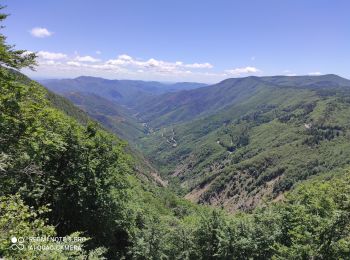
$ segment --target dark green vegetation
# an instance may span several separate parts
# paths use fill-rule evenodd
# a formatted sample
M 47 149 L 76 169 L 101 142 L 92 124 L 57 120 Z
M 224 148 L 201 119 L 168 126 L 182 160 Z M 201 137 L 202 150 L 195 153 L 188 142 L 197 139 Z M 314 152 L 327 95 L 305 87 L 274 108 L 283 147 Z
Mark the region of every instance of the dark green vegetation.
M 289 77 L 285 76 L 263 77 L 251 77 L 225 80 L 215 85 L 170 93 L 158 93 L 127 104 L 124 108 L 116 100 L 108 102 L 96 97 L 92 98 L 81 92 L 77 98 L 72 98 L 72 94 L 66 94 L 74 103 L 79 105 L 91 115 L 112 131 L 122 136 L 138 148 L 159 172 L 163 178 L 168 180 L 172 189 L 194 202 L 223 206 L 231 211 L 253 209 L 265 199 L 280 199 L 285 191 L 289 190 L 302 181 L 316 175 L 349 165 L 350 151 L 349 125 L 350 121 L 350 81 L 335 75 Z M 118 117 L 118 113 L 124 115 L 119 117 L 127 118 L 123 124 L 112 124 L 104 118 Z
M 15 251 L 10 248 L 12 236 L 20 237 L 57 236 L 77 236 L 76 231 L 80 231 L 79 236 L 91 238 L 84 245 L 85 250 L 77 252 L 54 252 L 57 256 L 47 252 L 52 258 L 65 259 L 76 257 L 85 258 L 88 254 L 91 258 L 105 255 L 114 258 L 133 254 L 131 250 L 134 236 L 138 229 L 142 229 L 142 223 L 152 216 L 167 217 L 190 214 L 195 208 L 188 202 L 178 199 L 173 195 L 166 193 L 139 174 L 131 156 L 126 152 L 130 150 L 124 142 L 104 130 L 88 118 L 86 114 L 74 107 L 70 102 L 47 91 L 44 87 L 13 70 L 34 65 L 35 55 L 13 50 L 11 46 L 5 45 L 5 37 L 1 36 L 0 49 L 0 88 L 0 172 L 0 257 L 34 259 L 40 257 L 45 258 L 45 253 L 31 250 Z M 30 245 L 26 240 L 25 245 Z
M 161 110 L 155 108 L 138 117 L 148 118 L 144 133 L 136 138 L 131 130 L 125 138 L 134 138 L 134 144 L 142 148 L 164 176 L 171 174 L 172 187 L 179 189 L 180 183 L 184 192 L 204 203 L 225 204 L 229 209 L 240 204 L 231 199 L 238 197 L 251 203 L 252 194 L 273 195 L 289 189 L 299 181 L 314 176 L 283 196 L 280 202 L 257 199 L 259 207 L 247 212 L 230 214 L 223 210 L 194 205 L 155 183 L 166 184 L 138 151 L 107 131 L 64 98 L 57 96 L 16 70 L 34 65 L 35 55 L 15 50 L 5 42 L 5 37 L 0 34 L 0 257 L 7 259 L 144 259 L 350 259 L 350 171 L 348 167 L 348 147 L 349 99 L 345 80 L 332 75 L 321 78 L 252 78 L 223 81 L 226 90 L 234 89 L 231 94 L 205 88 L 151 97 L 153 106 L 161 105 L 163 98 L 167 98 L 169 107 Z M 129 118 L 138 125 L 136 118 L 128 113 L 128 109 L 94 93 L 71 94 L 71 99 L 92 114 L 115 118 Z M 56 250 L 42 251 L 29 250 L 29 245 L 54 246 L 53 242 L 24 242 L 25 250 L 12 250 L 10 240 L 12 236 L 21 237 L 62 236 L 87 237 L 87 241 L 73 243 L 83 249 L 79 251 Z M 189 99 L 181 104 L 168 102 L 183 96 L 190 92 Z M 115 129 L 101 120 L 109 128 L 115 131 L 128 130 L 121 128 Z M 211 96 L 203 99 L 207 90 Z M 195 93 L 203 93 L 199 100 Z M 192 98 L 199 108 L 192 106 Z M 0 15 L 0 20 L 6 19 L 6 15 Z
M 51 90 L 70 99 L 76 105 L 83 109 L 93 118 L 97 120 L 113 132 L 132 143 L 140 137 L 144 135 L 148 131 L 144 124 L 136 119 L 137 111 L 133 108 L 138 104 L 140 104 L 154 97 L 164 93 L 169 93 L 182 90 L 193 89 L 205 86 L 207 84 L 186 82 L 176 83 L 169 83 L 151 82 L 131 80 L 110 80 L 99 78 L 85 76 L 74 79 L 50 80 L 43 80 L 42 83 Z
M 236 79 L 224 81 L 222 87 L 226 88 L 229 81 L 233 82 L 231 86 L 232 92 L 237 94 L 238 101 L 233 101 L 229 104 L 205 101 L 207 105 L 200 104 L 202 117 L 191 114 L 196 119 L 181 118 L 182 122 L 175 124 L 168 123 L 173 119 L 168 112 L 150 119 L 149 125 L 155 124 L 156 130 L 140 140 L 139 146 L 156 166 L 164 176 L 168 176 L 176 182 L 180 182 L 183 191 L 190 200 L 217 205 L 222 205 L 232 210 L 253 208 L 264 199 L 273 198 L 290 189 L 299 182 L 312 176 L 349 165 L 350 151 L 350 102 L 350 82 L 334 75 L 327 75 L 318 77 L 276 77 L 258 78 L 252 77 L 241 79 L 239 85 Z M 238 97 L 246 90 L 246 81 L 255 86 L 250 95 L 242 99 Z M 216 86 L 208 87 L 192 91 L 197 92 L 211 91 L 210 88 L 220 88 L 221 83 Z M 187 105 L 181 106 L 174 111 L 191 109 L 189 100 Z M 166 122 L 158 127 L 160 119 Z M 306 82 L 304 85 L 295 83 L 299 81 Z M 218 109 L 218 104 L 226 106 Z M 284 80 L 290 83 L 278 82 Z M 209 98 L 215 100 L 211 94 Z M 221 95 L 218 89 L 217 95 Z
M 131 141 L 138 137 L 142 136 L 144 133 L 144 127 L 133 117 L 128 109 L 116 103 L 94 94 L 89 93 L 85 93 L 71 92 L 64 95 L 77 106 L 84 110 L 93 118 L 98 121 L 106 127 L 112 131 L 116 133 L 122 138 Z

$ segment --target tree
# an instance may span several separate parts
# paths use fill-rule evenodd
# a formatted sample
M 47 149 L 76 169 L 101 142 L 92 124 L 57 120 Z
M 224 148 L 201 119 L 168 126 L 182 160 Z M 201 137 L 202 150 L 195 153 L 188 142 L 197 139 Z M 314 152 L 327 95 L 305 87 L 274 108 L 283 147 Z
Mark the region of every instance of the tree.
M 80 125 L 75 119 L 71 118 L 54 107 L 47 98 L 47 90 L 36 82 L 32 81 L 16 70 L 23 68 L 33 68 L 35 64 L 35 54 L 20 50 L 16 50 L 5 42 L 6 37 L 0 34 L 0 188 L 0 195 L 6 196 L 19 194 L 25 205 L 39 209 L 43 206 L 47 206 L 51 209 L 44 214 L 48 219 L 48 223 L 56 227 L 56 231 L 59 236 L 65 236 L 77 231 L 85 232 L 93 238 L 89 242 L 91 249 L 104 245 L 115 255 L 121 255 L 125 253 L 129 242 L 128 229 L 130 224 L 127 215 L 127 203 L 129 196 L 129 185 L 127 176 L 131 169 L 129 158 L 125 153 L 123 142 L 103 130 L 91 121 L 85 126 Z M 3 21 L 8 15 L 1 14 L 0 21 Z
M 47 220 L 43 217 L 44 213 L 49 211 L 48 207 L 42 207 L 36 211 L 24 204 L 19 195 L 13 195 L 15 196 L 0 197 L 0 257 L 3 257 L 7 259 L 40 259 L 85 259 L 89 256 L 89 259 L 102 259 L 103 248 L 99 248 L 90 252 L 85 251 L 84 246 L 81 242 L 63 242 L 59 244 L 51 241 L 30 241 L 29 238 L 34 237 L 56 237 L 54 226 L 47 225 Z M 71 251 L 64 251 L 61 247 L 57 247 L 56 250 L 44 251 L 29 249 L 34 246 L 49 247 L 55 247 L 58 245 L 62 246 L 67 245 L 73 245 L 82 249 L 81 250 Z M 72 233 L 71 237 L 77 237 L 81 235 L 78 233 Z
M 133 244 L 129 253 L 133 259 L 151 259 L 149 260 L 167 259 L 165 251 L 166 247 L 166 227 L 157 216 L 154 217 L 146 218 L 143 226 L 135 230 L 132 238 Z
M 221 245 L 221 241 L 223 240 L 225 235 L 226 223 L 222 213 L 217 210 L 213 210 L 208 214 L 203 216 L 199 224 L 199 226 L 195 233 L 196 245 L 201 259 L 220 259 L 218 253 L 219 255 Z
M 6 42 L 6 37 L 2 34 L 0 34 L 0 68 L 5 67 L 14 69 L 29 68 L 33 69 L 36 64 L 35 59 L 37 54 L 29 52 L 25 50 L 15 50 L 13 45 L 8 45 Z M 7 14 L 1 13 L 0 14 L 0 22 L 2 23 L 8 16 Z M 1 10 L 5 7 L 1 6 L 0 6 L 0 10 Z M 1 26 L 0 29 L 4 28 L 4 26 Z

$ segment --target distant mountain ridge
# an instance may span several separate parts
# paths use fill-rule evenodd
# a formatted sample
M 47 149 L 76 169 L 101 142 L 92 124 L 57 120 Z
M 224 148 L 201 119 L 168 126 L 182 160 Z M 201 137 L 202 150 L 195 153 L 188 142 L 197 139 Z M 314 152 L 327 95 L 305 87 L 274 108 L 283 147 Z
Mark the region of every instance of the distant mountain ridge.
M 85 111 L 93 118 L 99 121 L 112 131 L 131 142 L 136 138 L 140 137 L 147 130 L 144 126 L 135 116 L 139 111 L 132 109 L 139 104 L 164 93 L 172 93 L 178 91 L 192 89 L 207 86 L 206 84 L 189 82 L 168 83 L 164 83 L 153 81 L 129 80 L 110 80 L 102 78 L 86 76 L 83 76 L 72 79 L 52 79 L 39 81 L 46 87 L 52 91 L 69 99 L 74 103 Z
M 306 179 L 319 174 L 349 165 L 350 149 L 350 81 L 334 75 L 289 77 L 284 76 L 268 77 L 251 77 L 236 79 L 228 79 L 214 85 L 198 89 L 168 94 L 154 98 L 148 105 L 144 105 L 144 117 L 149 125 L 154 127 L 154 132 L 140 140 L 140 146 L 148 158 L 162 171 L 164 176 L 179 180 L 187 198 L 196 202 L 223 205 L 228 209 L 233 210 L 254 208 L 265 198 L 274 198 Z
M 54 91 L 58 89 L 68 98 L 109 129 L 128 140 L 143 154 L 170 184 L 169 185 L 190 200 L 205 204 L 222 205 L 232 211 L 253 209 L 265 199 L 275 199 L 306 179 L 350 165 L 350 114 L 350 81 L 333 74 L 319 76 L 280 76 L 233 78 L 208 86 L 195 85 L 194 89 L 187 89 L 174 91 L 168 86 L 167 91 L 159 90 L 156 83 L 147 83 L 136 81 L 111 81 L 93 78 L 78 78 L 66 84 L 56 83 L 48 87 Z
M 324 74 L 326 75 L 312 76 L 273 76 L 259 77 L 260 80 L 285 86 L 304 87 L 314 87 L 318 86 L 319 87 L 350 87 L 350 80 L 346 79 L 334 74 Z
M 164 83 L 153 81 L 129 80 L 112 80 L 95 77 L 86 76 L 82 76 L 72 79 L 53 79 L 40 81 L 44 86 L 57 93 L 64 94 L 70 92 L 92 93 L 114 102 L 124 105 L 132 106 L 137 103 L 147 98 L 164 93 L 188 89 L 192 89 L 207 86 L 207 84 L 201 83 L 184 82 L 174 83 Z
M 330 74 L 319 76 L 279 76 L 259 77 L 253 76 L 242 78 L 233 78 L 224 80 L 216 84 L 196 89 L 186 91 L 182 91 L 174 93 L 167 93 L 160 96 L 156 96 L 139 104 L 136 108 L 143 116 L 143 120 L 147 121 L 155 127 L 167 124 L 177 123 L 191 120 L 199 116 L 212 114 L 227 106 L 238 102 L 252 95 L 263 88 L 276 88 L 287 87 L 326 90 L 338 88 L 343 89 L 350 89 L 350 80 L 345 79 L 335 75 Z

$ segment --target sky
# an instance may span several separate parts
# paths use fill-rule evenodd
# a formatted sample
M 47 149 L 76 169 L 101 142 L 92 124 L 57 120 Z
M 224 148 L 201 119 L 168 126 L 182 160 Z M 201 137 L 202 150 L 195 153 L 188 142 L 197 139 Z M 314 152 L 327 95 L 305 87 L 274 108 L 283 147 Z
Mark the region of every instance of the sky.
M 168 81 L 194 81 L 211 83 L 233 77 L 279 75 L 318 75 L 331 73 L 350 78 L 350 1 L 346 0 L 193 0 L 98 0 L 30 0 L 6 0 L 1 3 L 7 6 L 5 12 L 11 14 L 4 22 L 5 27 L 1 32 L 7 36 L 8 43 L 15 44 L 17 48 L 38 53 L 38 66 L 35 72 L 23 71 L 33 78 L 70 78 L 83 75 L 96 76 L 113 79 L 134 79 Z

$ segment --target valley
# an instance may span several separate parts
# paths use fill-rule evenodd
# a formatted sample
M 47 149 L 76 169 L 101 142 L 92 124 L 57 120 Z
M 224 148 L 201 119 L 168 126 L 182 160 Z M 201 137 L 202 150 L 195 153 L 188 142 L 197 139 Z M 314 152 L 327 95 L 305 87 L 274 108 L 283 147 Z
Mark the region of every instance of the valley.
M 138 97 L 134 100 L 128 97 L 115 99 L 113 95 L 104 93 L 106 89 L 122 91 L 127 85 L 115 89 L 101 79 L 81 78 L 69 80 L 61 80 L 59 89 L 55 84 L 46 83 L 46 87 L 68 98 L 107 128 L 127 140 L 132 146 L 143 154 L 173 191 L 195 203 L 223 206 L 231 212 L 252 210 L 264 201 L 275 200 L 304 180 L 349 165 L 350 89 L 350 81 L 335 75 L 321 76 L 288 76 L 233 78 L 208 86 L 194 84 L 189 89 L 166 92 L 166 86 L 160 91 L 149 82 L 138 83 Z M 79 81 L 79 87 L 74 87 L 75 81 Z M 100 97 L 97 93 L 98 88 L 102 89 Z M 83 79 L 89 79 L 84 84 Z
M 350 259 L 350 113 L 349 40 L 349 3 L 345 1 L 235 1 L 109 1 L 92 3 L 84 1 L 26 1 L 10 0 L 0 6 L 0 260 L 35 259 L 74 260 L 283 260 L 287 259 L 320 260 Z

